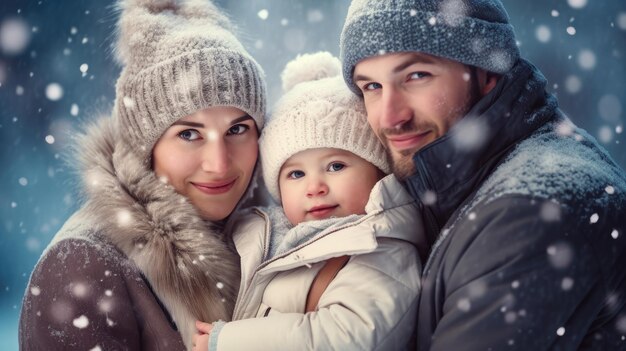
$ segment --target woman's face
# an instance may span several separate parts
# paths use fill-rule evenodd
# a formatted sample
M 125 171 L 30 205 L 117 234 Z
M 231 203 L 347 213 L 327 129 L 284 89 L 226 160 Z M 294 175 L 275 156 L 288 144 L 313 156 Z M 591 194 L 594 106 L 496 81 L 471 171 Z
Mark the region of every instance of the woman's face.
M 257 159 L 258 151 L 258 134 L 254 120 L 244 112 L 236 108 L 218 106 L 205 109 L 180 119 L 167 129 L 157 142 L 153 150 L 153 167 L 156 174 L 174 187 L 176 191 L 190 199 L 193 205 L 197 208 L 204 219 L 215 221 L 221 220 L 230 215 L 246 190 L 251 179 Z

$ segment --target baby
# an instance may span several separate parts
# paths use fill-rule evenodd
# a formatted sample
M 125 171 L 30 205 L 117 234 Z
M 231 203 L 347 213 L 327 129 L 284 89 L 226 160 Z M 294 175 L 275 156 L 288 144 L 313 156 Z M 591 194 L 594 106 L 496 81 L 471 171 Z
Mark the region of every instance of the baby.
M 415 216 L 416 204 L 393 175 L 383 176 L 390 171 L 385 150 L 369 127 L 361 100 L 350 92 L 340 76 L 340 61 L 327 52 L 301 56 L 287 65 L 282 75 L 285 94 L 278 104 L 260 139 L 260 147 L 263 176 L 270 194 L 282 207 L 256 208 L 238 220 L 232 236 L 241 259 L 242 280 L 232 322 L 198 323 L 194 350 L 216 350 L 375 350 L 407 349 L 415 326 L 421 267 L 416 247 L 424 242 L 421 218 Z

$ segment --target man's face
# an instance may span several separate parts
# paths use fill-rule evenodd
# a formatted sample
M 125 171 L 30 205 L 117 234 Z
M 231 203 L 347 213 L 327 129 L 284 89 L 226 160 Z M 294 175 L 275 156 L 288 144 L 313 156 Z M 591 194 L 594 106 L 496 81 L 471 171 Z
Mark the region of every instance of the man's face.
M 485 72 L 480 70 L 473 79 L 470 67 L 457 62 L 421 53 L 409 52 L 389 54 L 367 58 L 356 65 L 354 73 L 354 82 L 362 91 L 370 125 L 385 146 L 393 162 L 394 172 L 401 180 L 414 173 L 415 169 L 412 159 L 414 153 L 443 135 L 458 121 L 459 121 L 483 93 L 484 84 Z

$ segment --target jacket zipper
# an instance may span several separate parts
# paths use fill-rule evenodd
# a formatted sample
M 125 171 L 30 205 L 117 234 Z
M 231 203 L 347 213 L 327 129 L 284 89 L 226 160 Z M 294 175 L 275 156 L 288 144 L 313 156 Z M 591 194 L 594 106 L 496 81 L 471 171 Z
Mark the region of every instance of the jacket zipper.
M 376 211 L 355 221 L 339 227 L 319 237 L 312 241 L 304 243 L 290 250 L 263 263 L 256 268 L 244 293 L 240 303 L 236 303 L 233 315 L 233 320 L 236 320 L 240 313 L 239 309 L 243 306 L 247 306 L 250 295 L 251 287 L 255 285 L 253 283 L 258 276 L 258 272 L 274 261 L 283 258 L 309 244 L 335 232 L 360 223 L 366 218 L 379 214 L 382 211 Z M 269 219 L 262 211 L 254 210 L 257 214 L 265 219 L 266 227 L 264 246 L 264 252 L 263 257 L 266 257 L 269 249 L 267 242 L 269 241 L 270 229 Z

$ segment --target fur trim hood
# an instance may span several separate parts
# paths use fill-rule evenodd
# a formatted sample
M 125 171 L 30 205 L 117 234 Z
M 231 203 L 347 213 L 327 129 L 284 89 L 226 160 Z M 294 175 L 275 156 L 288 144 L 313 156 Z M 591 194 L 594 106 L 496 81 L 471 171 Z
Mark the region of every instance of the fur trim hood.
M 230 248 L 222 229 L 215 224 L 202 219 L 188 199 L 178 193 L 169 185 L 163 182 L 138 159 L 132 148 L 117 136 L 114 118 L 105 117 L 90 126 L 76 139 L 75 161 L 81 182 L 81 194 L 85 197 L 83 211 L 88 214 L 90 222 L 94 223 L 98 232 L 113 244 L 134 263 L 146 278 L 174 320 L 186 345 L 190 349 L 196 319 L 211 322 L 221 319 L 230 320 L 239 282 L 239 260 L 234 250 Z

